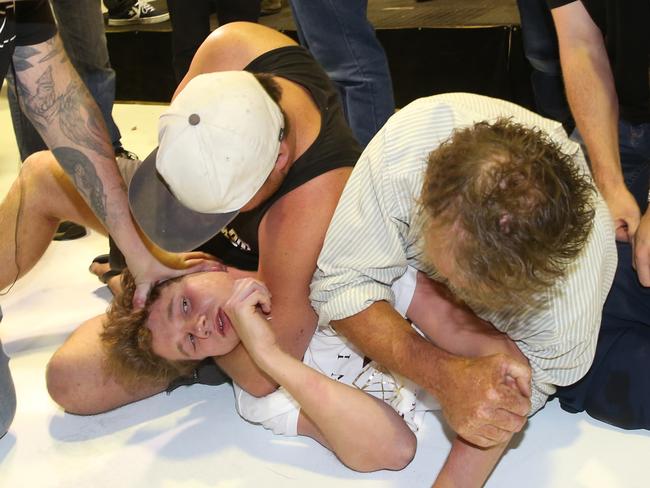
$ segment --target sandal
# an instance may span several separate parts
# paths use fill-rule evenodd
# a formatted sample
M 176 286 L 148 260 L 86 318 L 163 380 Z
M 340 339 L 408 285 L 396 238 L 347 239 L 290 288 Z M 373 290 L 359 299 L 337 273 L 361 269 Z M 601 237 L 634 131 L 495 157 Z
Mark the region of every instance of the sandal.
M 109 270 L 100 275 L 97 275 L 99 280 L 104 284 L 108 285 L 108 282 L 112 277 L 120 275 L 122 271 L 110 268 Z M 94 274 L 91 268 L 93 264 L 108 264 L 110 258 L 109 254 L 103 254 L 94 258 L 91 263 L 89 267 L 89 271 Z

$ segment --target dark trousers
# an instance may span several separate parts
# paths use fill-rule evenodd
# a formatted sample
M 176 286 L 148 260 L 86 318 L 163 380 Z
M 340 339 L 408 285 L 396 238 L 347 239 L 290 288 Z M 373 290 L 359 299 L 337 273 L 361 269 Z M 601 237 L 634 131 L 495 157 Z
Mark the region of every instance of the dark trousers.
M 172 37 L 173 65 L 177 82 L 181 81 L 187 72 L 193 57 L 200 45 L 210 32 L 210 13 L 216 10 L 218 20 L 220 25 L 235 21 L 244 21 L 257 22 L 260 14 L 260 6 L 261 0 L 167 0 L 172 26 Z
M 625 429 L 650 429 L 650 288 L 645 288 L 639 283 L 636 272 L 632 266 L 632 249 L 629 243 L 617 243 L 618 265 L 613 284 L 604 306 L 601 326 L 595 358 L 591 368 L 585 377 L 576 384 L 558 389 L 557 396 L 565 410 L 572 412 L 585 411 L 594 418 Z M 626 184 L 635 197 L 643 213 L 647 209 L 650 180 L 650 124 L 632 125 L 622 121 L 619 130 L 621 160 Z

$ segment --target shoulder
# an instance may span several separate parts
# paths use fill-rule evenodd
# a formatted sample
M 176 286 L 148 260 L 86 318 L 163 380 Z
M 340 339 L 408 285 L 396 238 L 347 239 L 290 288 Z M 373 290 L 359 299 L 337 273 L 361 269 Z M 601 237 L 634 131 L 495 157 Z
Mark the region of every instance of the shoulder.
M 198 72 L 207 72 L 233 70 L 241 70 L 258 57 L 265 53 L 278 48 L 286 46 L 297 45 L 293 40 L 275 30 L 259 24 L 244 22 L 233 22 L 220 27 L 208 36 L 197 52 L 193 61 L 197 68 Z
M 300 243 L 300 246 L 312 244 L 320 246 L 351 171 L 351 167 L 341 167 L 322 174 L 304 183 L 283 196 L 270 207 L 263 219 L 259 230 L 261 251 L 265 242 L 289 241 L 291 246 L 295 243 Z

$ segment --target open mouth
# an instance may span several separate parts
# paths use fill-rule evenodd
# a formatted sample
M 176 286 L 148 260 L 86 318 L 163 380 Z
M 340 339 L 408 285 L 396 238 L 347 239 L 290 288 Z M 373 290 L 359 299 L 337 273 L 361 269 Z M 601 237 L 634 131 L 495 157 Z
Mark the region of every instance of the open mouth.
M 223 309 L 219 308 L 216 318 L 215 324 L 216 326 L 216 331 L 223 337 L 225 337 L 228 321 L 227 317 Z

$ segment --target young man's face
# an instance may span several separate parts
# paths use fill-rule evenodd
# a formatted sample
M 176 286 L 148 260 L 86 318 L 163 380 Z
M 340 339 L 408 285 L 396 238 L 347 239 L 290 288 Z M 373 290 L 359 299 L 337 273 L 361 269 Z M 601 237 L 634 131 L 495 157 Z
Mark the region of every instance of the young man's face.
M 153 352 L 167 360 L 200 360 L 207 357 L 225 355 L 236 347 L 240 340 L 228 317 L 223 310 L 223 306 L 232 294 L 233 280 L 227 272 L 205 272 L 190 274 L 167 286 L 162 290 L 158 299 L 151 305 L 150 312 L 146 325 L 152 332 L 152 342 Z

